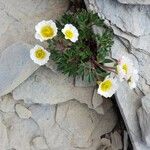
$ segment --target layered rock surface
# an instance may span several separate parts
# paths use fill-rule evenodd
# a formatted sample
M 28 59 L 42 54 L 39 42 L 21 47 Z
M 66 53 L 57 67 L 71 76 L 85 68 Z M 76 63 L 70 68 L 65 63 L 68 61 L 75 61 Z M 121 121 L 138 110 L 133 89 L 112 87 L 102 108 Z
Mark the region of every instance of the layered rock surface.
M 32 63 L 28 65 L 23 65 L 27 63 L 22 63 L 22 59 L 26 59 L 26 53 L 28 50 L 27 57 L 27 62 L 30 62 L 28 45 L 19 43 L 8 48 L 12 50 L 13 55 L 7 55 L 7 64 L 14 66 L 16 61 L 20 63 L 19 71 L 9 69 L 8 65 L 4 65 L 1 75 L 1 80 L 4 80 L 2 77 L 7 77 L 5 80 L 9 82 L 1 87 L 2 95 L 3 95 L 0 99 L 0 139 L 2 139 L 1 148 L 3 150 L 9 149 L 24 150 L 37 150 L 44 149 L 61 150 L 59 149 L 68 150 L 68 149 L 75 150 L 81 149 L 90 150 L 94 150 L 101 146 L 101 136 L 112 131 L 116 125 L 117 121 L 117 117 L 112 106 L 112 102 L 108 99 L 104 99 L 96 94 L 97 92 L 94 86 L 89 86 L 84 83 L 80 84 L 80 86 L 75 86 L 73 78 L 69 78 L 58 72 L 55 72 L 45 66 L 40 67 L 35 73 L 32 69 Z M 26 81 L 24 75 L 29 78 Z M 40 66 L 35 65 L 36 69 Z M 10 93 L 5 96 L 4 93 Z M 33 71 L 26 71 L 31 69 Z M 27 69 L 22 70 L 23 68 Z M 7 73 L 4 71 L 7 70 Z M 14 57 L 10 56 L 14 55 Z
M 135 5 L 140 3 L 143 4 L 148 4 L 149 2 L 145 0 L 133 0 L 129 1 L 125 0 L 95 0 L 89 1 L 91 0 L 85 0 L 88 9 L 92 10 L 98 13 L 102 17 L 107 25 L 113 28 L 115 36 L 114 40 L 114 44 L 112 48 L 112 57 L 119 59 L 122 56 L 126 56 L 133 61 L 136 68 L 138 69 L 140 78 L 139 79 L 138 85 L 136 89 L 131 91 L 125 83 L 121 83 L 118 91 L 116 95 L 117 101 L 119 106 L 125 122 L 127 126 L 128 131 L 130 135 L 134 149 L 139 150 L 146 150 L 150 149 L 143 141 L 141 135 L 141 131 L 139 127 L 139 123 L 136 112 L 141 105 L 141 98 L 146 95 L 150 92 L 150 77 L 149 75 L 150 71 L 150 67 L 148 67 L 150 63 L 150 46 L 149 41 L 150 37 L 149 35 L 150 31 L 150 27 L 148 25 L 150 22 L 149 15 L 150 5 Z M 145 126 L 144 131 L 146 130 L 146 127 L 149 131 L 149 128 Z M 130 6 L 130 3 L 135 4 Z M 144 119 L 144 115 L 141 119 L 142 120 Z M 127 3 L 126 4 L 121 3 Z
M 30 52 L 29 54 L 30 49 L 34 46 L 28 44 L 22 43 L 15 43 L 3 51 L 0 58 L 0 96 L 2 96 L 9 93 L 10 92 L 25 80 L 36 70 L 37 70 L 39 66 L 34 63 L 33 62 L 30 57 Z
M 101 137 L 104 135 L 112 131 L 116 125 L 118 119 L 114 110 L 112 102 L 108 99 L 104 99 L 98 95 L 94 84 L 89 85 L 83 82 L 79 79 L 68 78 L 57 71 L 55 64 L 51 61 L 45 66 L 40 68 L 29 59 L 29 49 L 35 44 L 34 33 L 34 27 L 40 20 L 54 19 L 64 12 L 69 5 L 68 0 L 63 1 L 59 0 L 28 0 L 24 1 L 10 0 L 6 1 L 0 0 L 0 14 L 1 18 L 0 27 L 0 37 L 1 41 L 0 46 L 0 121 L 0 149 L 3 150 L 77 150 L 81 149 L 90 150 L 94 150 L 107 147 L 112 148 L 115 144 L 115 136 L 112 136 L 113 142 L 111 147 L 111 140 Z M 10 45 L 19 40 L 29 43 L 30 44 L 18 43 L 11 46 Z
M 150 110 L 149 112 L 150 108 L 150 94 L 147 95 L 142 98 L 142 107 L 139 108 L 137 112 L 138 112 L 138 115 L 140 126 L 142 133 L 143 140 L 145 141 L 148 146 L 150 146 Z
M 37 23 L 43 20 L 55 19 L 59 17 L 63 12 L 67 10 L 69 4 L 68 0 L 27 0 L 23 1 L 13 0 L 0 0 L 0 42 L 0 53 L 15 42 L 22 41 L 23 41 L 27 43 L 32 44 L 38 43 L 37 42 L 34 37 L 35 30 L 34 27 Z
M 124 4 L 135 4 L 133 5 L 138 4 L 150 5 L 150 1 L 148 0 L 117 0 L 120 2 Z
M 1 57 L 2 62 L 1 79 L 2 84 L 4 80 L 8 82 L 1 86 L 1 91 L 0 106 L 0 139 L 2 139 L 1 148 L 3 150 L 9 149 L 24 150 L 37 150 L 44 149 L 61 150 L 59 149 L 68 150 L 68 149 L 75 150 L 81 149 L 90 150 L 95 150 L 102 145 L 101 136 L 112 131 L 116 125 L 117 121 L 117 117 L 114 111 L 112 103 L 109 99 L 104 99 L 98 95 L 94 85 L 90 85 L 90 86 L 83 82 L 79 86 L 75 86 L 73 78 L 69 78 L 60 73 L 43 66 L 37 69 L 40 66 L 33 64 L 29 57 L 29 44 L 18 43 L 9 47 L 5 52 L 11 52 L 6 54 L 7 57 Z M 8 58 L 6 62 L 4 58 Z M 20 64 L 17 69 L 17 64 Z M 14 71 L 10 66 L 13 66 Z M 5 63 L 8 65 L 3 65 Z
M 93 88 L 94 87 L 84 88 L 74 87 L 73 82 L 73 78 L 68 79 L 68 77 L 62 74 L 61 73 L 57 74 L 50 70 L 45 67 L 41 67 L 29 78 L 23 83 L 19 86 L 13 91 L 13 96 L 16 100 L 23 99 L 26 101 L 30 100 L 31 101 L 34 103 L 52 104 L 56 104 L 67 101 L 71 99 L 77 99 L 81 101 L 82 103 L 86 103 L 90 105 L 90 102 L 92 98 Z
M 67 150 L 69 149 L 74 150 L 82 149 L 83 147 L 87 150 L 94 150 L 98 148 L 101 144 L 101 139 L 100 137 L 106 133 L 109 133 L 115 127 L 117 120 L 116 114 L 113 109 L 109 109 L 105 114 L 106 115 L 101 115 L 97 114 L 94 110 L 88 108 L 88 105 L 82 104 L 76 100 L 72 100 L 67 102 L 55 105 L 45 105 L 33 104 L 28 107 L 28 110 L 20 104 L 15 105 L 22 108 L 19 112 L 17 107 L 15 111 L 21 115 L 18 115 L 14 112 L 6 113 L 0 112 L 1 116 L 0 129 L 0 137 L 3 141 L 1 144 L 1 149 L 4 150 L 8 149 L 25 150 L 33 149 L 39 150 L 43 148 L 47 149 L 58 150 L 62 149 Z M 23 117 L 28 115 L 27 111 L 30 112 L 31 117 Z

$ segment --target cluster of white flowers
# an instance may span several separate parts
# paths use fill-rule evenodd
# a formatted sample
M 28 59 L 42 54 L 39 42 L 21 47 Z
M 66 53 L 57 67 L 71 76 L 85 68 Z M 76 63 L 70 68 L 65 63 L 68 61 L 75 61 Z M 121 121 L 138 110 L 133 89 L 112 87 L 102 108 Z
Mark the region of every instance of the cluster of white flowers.
M 35 38 L 41 41 L 41 42 L 52 39 L 57 35 L 58 29 L 54 21 L 52 20 L 46 21 L 44 20 L 40 22 L 35 26 L 36 33 L 35 34 Z M 49 59 L 50 53 L 41 46 L 37 45 L 35 45 L 35 47 L 30 50 L 30 56 L 33 61 L 39 65 L 43 65 L 47 63 Z M 76 42 L 78 39 L 79 34 L 77 28 L 71 24 L 66 24 L 62 30 L 61 30 L 65 37 L 65 39 L 67 39 L 71 41 L 72 42 Z
M 139 78 L 138 76 L 138 72 L 134 67 L 133 62 L 126 57 L 122 56 L 122 57 L 118 62 L 117 69 L 117 73 L 120 79 L 120 81 L 126 80 L 130 87 L 132 89 L 136 87 L 136 84 Z
M 139 78 L 138 73 L 138 72 L 134 67 L 132 61 L 128 59 L 129 58 L 123 56 L 118 62 L 117 69 L 116 67 L 117 75 L 117 76 L 113 78 L 111 77 L 106 77 L 104 81 L 99 83 L 98 94 L 99 94 L 107 98 L 107 97 L 111 97 L 117 90 L 118 89 L 117 80 L 119 79 L 117 79 L 118 77 L 121 82 L 125 80 L 125 82 L 126 80 L 128 84 L 130 88 L 130 89 L 134 89 L 135 88 Z
M 138 74 L 137 70 L 133 67 L 133 63 L 127 58 L 123 56 L 118 62 L 117 69 L 116 67 L 117 74 L 114 78 L 109 76 L 105 78 L 103 82 L 99 82 L 98 94 L 99 94 L 107 98 L 107 97 L 111 97 L 117 90 L 118 89 L 117 78 L 119 78 L 121 82 L 122 81 L 126 80 L 130 87 L 132 89 L 136 87 L 136 83 L 138 80 Z M 44 20 L 40 22 L 35 26 L 36 33 L 35 34 L 35 38 L 41 41 L 41 42 L 52 39 L 57 35 L 58 29 L 54 21 L 51 20 L 47 21 Z M 47 63 L 49 59 L 50 53 L 41 46 L 40 45 L 36 45 L 35 47 L 30 50 L 30 56 L 33 61 L 39 65 L 43 65 Z M 78 39 L 79 34 L 77 28 L 71 24 L 66 24 L 62 30 L 61 31 L 64 35 L 64 37 L 72 42 L 76 42 Z

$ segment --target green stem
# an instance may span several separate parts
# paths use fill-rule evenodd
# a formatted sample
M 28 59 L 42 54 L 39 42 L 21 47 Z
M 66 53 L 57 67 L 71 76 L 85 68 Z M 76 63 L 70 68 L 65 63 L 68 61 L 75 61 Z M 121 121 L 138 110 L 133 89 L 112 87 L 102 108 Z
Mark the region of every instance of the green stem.
M 101 64 L 100 64 L 92 58 L 92 62 L 98 67 L 107 71 L 108 71 L 112 72 L 116 74 L 116 70 L 115 72 L 116 69 L 114 67 L 110 67 L 104 66 Z

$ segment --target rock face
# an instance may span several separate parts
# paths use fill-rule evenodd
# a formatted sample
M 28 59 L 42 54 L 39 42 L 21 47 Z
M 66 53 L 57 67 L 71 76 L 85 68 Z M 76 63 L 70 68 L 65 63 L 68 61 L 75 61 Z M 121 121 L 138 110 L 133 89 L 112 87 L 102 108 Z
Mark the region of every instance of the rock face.
M 59 71 L 57 69 L 57 65 L 52 59 L 48 59 L 50 60 L 46 63 L 46 67 L 52 70 L 53 72 L 58 73 Z
M 86 87 L 95 86 L 96 84 L 96 82 L 95 81 L 90 83 L 86 82 L 83 80 L 81 79 L 83 78 L 77 77 L 76 76 L 75 82 L 75 86 L 78 87 Z
M 55 73 L 45 67 L 41 67 L 43 68 L 40 68 L 29 78 L 23 83 L 19 86 L 13 91 L 13 96 L 15 100 L 23 99 L 26 101 L 30 100 L 34 103 L 51 104 L 56 104 L 67 101 L 71 99 L 78 99 L 81 103 L 85 103 L 89 105 L 90 105 L 92 97 L 93 89 L 93 87 L 87 88 L 82 88 L 74 87 L 73 83 L 73 79 L 68 79 L 68 77 L 60 73 L 58 74 Z
M 142 150 L 143 147 L 142 146 L 137 143 L 139 143 L 143 145 L 141 141 L 141 135 L 139 131 L 140 131 L 138 124 L 138 120 L 136 112 L 138 108 L 139 108 L 141 104 L 139 98 L 139 96 L 134 92 L 130 90 L 126 84 L 125 82 L 122 86 L 120 86 L 119 90 L 116 95 L 117 101 L 121 111 L 121 114 L 123 114 L 124 119 L 127 125 L 128 129 L 130 132 L 131 136 L 134 140 L 132 141 L 133 146 L 137 147 L 137 150 Z M 145 150 L 144 148 L 143 150 Z
M 101 96 L 97 94 L 97 89 L 95 87 L 92 100 L 92 104 L 94 108 L 96 108 L 100 106 L 103 102 L 104 100 Z M 107 100 L 108 100 L 108 99 L 107 98 Z
M 144 109 L 140 108 L 138 110 L 138 115 L 141 129 L 142 133 L 143 139 L 146 143 L 149 147 L 150 145 L 150 128 L 149 124 L 150 120 L 150 114 L 146 113 L 146 111 Z
M 0 137 L 1 141 L 0 144 L 1 150 L 6 150 L 8 147 L 8 139 L 6 126 L 0 121 Z
M 86 5 L 89 9 L 94 11 L 98 13 L 104 19 L 106 24 L 111 27 L 114 31 L 115 36 L 114 40 L 114 44 L 112 48 L 112 57 L 117 58 L 117 59 L 122 56 L 126 56 L 133 61 L 136 68 L 138 69 L 140 78 L 139 79 L 138 85 L 136 89 L 131 91 L 125 83 L 122 83 L 118 86 L 120 87 L 116 95 L 118 105 L 126 123 L 128 131 L 129 132 L 134 149 L 139 150 L 147 150 L 150 148 L 146 146 L 146 144 L 142 142 L 141 134 L 138 120 L 136 112 L 141 105 L 141 98 L 149 93 L 150 89 L 150 78 L 149 74 L 150 70 L 149 63 L 150 65 L 150 46 L 149 42 L 150 36 L 149 37 L 150 30 L 149 26 L 146 25 L 150 23 L 149 15 L 150 5 L 135 5 L 141 3 L 148 4 L 150 1 L 142 0 L 133 0 L 129 1 L 125 0 L 95 0 L 89 1 L 91 0 L 85 0 Z M 119 3 L 121 2 L 127 3 L 126 5 Z M 129 4 L 135 2 L 134 5 Z M 143 104 L 145 107 L 147 105 Z
M 29 119 L 21 119 L 14 113 L 5 113 L 7 114 L 3 114 L 3 119 L 5 123 L 6 128 L 5 130 L 7 134 L 6 135 L 6 141 L 9 141 L 5 144 L 7 144 L 7 149 L 26 150 L 29 150 L 31 146 L 31 144 L 30 144 L 32 140 L 33 136 L 38 136 L 40 133 L 39 129 L 37 125 L 33 120 Z M 2 149 L 5 150 L 7 150 L 6 149 Z
M 31 113 L 26 107 L 21 104 L 16 104 L 15 108 L 16 112 L 20 118 L 25 119 L 29 119 L 30 118 L 32 114 Z
M 104 138 L 101 139 L 101 144 L 98 148 L 97 150 L 103 150 L 107 149 L 108 150 L 112 150 L 111 145 L 110 139 Z
M 117 150 L 123 149 L 123 145 L 121 139 L 121 137 L 119 133 L 115 131 L 115 132 L 111 134 L 111 135 L 112 149 Z
M 33 148 L 31 149 L 40 150 L 47 150 L 48 148 L 48 147 L 45 141 L 44 137 L 42 137 L 38 136 L 40 137 L 36 137 L 32 140 Z
M 40 67 L 32 62 L 29 56 L 29 51 L 32 47 L 31 45 L 23 43 L 17 43 L 9 47 L 4 51 L 5 47 L 16 41 L 21 40 L 25 41 L 31 44 L 34 42 L 34 28 L 35 24 L 44 19 L 54 19 L 64 12 L 67 8 L 69 3 L 68 0 L 43 0 L 28 0 L 24 1 L 10 0 L 6 1 L 0 0 L 0 14 L 1 18 L 0 27 L 0 37 L 1 41 L 0 46 L 0 149 L 4 150 L 77 150 L 81 149 L 88 150 L 95 150 L 102 146 L 105 142 L 108 147 L 110 147 L 110 140 L 101 140 L 102 136 L 112 131 L 116 125 L 117 121 L 117 117 L 111 101 L 107 99 L 104 99 L 96 94 L 95 84 L 87 85 L 89 84 L 83 82 L 79 79 L 74 80 L 63 75 L 56 70 L 56 65 L 51 61 L 45 66 Z
M 16 43 L 9 47 L 4 51 L 2 53 L 0 59 L 0 96 L 4 95 L 10 92 L 20 84 L 32 74 L 39 66 L 33 63 L 31 59 L 30 58 L 29 52 L 32 47 L 33 46 L 23 43 Z
M 6 112 L 6 113 L 10 112 L 14 112 L 15 111 L 14 108 L 15 102 L 11 94 L 7 94 L 9 95 L 6 95 L 2 97 L 1 96 L 0 105 L 0 109 L 2 112 Z
M 142 98 L 142 108 L 141 106 L 138 110 L 138 116 L 140 124 L 140 127 L 142 132 L 143 140 L 148 144 L 146 145 L 150 146 L 150 111 L 149 113 L 150 107 L 150 94 Z
M 0 26 L 0 53 L 10 45 L 20 40 L 26 42 L 26 43 L 35 44 L 36 39 L 35 41 L 34 34 L 35 32 L 34 27 L 37 23 L 43 20 L 54 19 L 58 18 L 67 9 L 69 4 L 68 0 L 43 0 L 30 0 L 22 1 L 14 0 L 10 0 L 4 1 L 6 0 L 0 0 L 0 19 L 1 17 Z
M 148 94 L 142 98 L 142 106 L 144 110 L 148 113 L 150 113 L 150 94 Z
M 117 0 L 121 3 L 126 4 L 135 4 L 133 5 L 138 4 L 150 5 L 150 1 L 148 0 Z
M 25 126 L 20 124 L 26 121 L 29 123 L 29 127 L 26 128 L 22 127 L 23 128 L 21 133 L 15 133 L 17 129 L 14 129 L 13 134 L 17 134 L 18 138 L 23 134 L 25 142 L 21 146 L 21 150 L 25 150 L 30 147 L 33 150 L 47 149 L 58 150 L 62 149 L 66 150 L 70 149 L 72 150 L 76 150 L 84 148 L 86 150 L 94 150 L 98 148 L 101 144 L 101 136 L 112 131 L 116 124 L 117 120 L 116 114 L 113 109 L 111 101 L 97 96 L 95 87 L 87 86 L 89 87 L 76 87 L 73 83 L 73 79 L 67 77 L 62 74 L 54 72 L 48 68 L 44 67 L 40 67 L 37 71 L 15 89 L 13 90 L 12 94 L 14 99 L 17 100 L 15 103 L 19 103 L 15 105 L 15 109 L 17 116 L 12 115 L 14 117 L 8 116 L 2 115 L 3 120 L 5 120 L 7 126 L 13 126 L 19 122 L 19 126 Z M 12 144 L 8 145 L 12 148 L 12 146 L 17 149 L 20 145 L 19 146 L 20 139 L 12 139 Z M 28 136 L 27 130 L 30 131 L 30 126 L 34 123 L 32 131 Z M 28 108 L 23 104 L 20 104 L 20 100 L 24 100 Z M 36 138 L 30 138 L 34 136 Z M 17 119 L 16 121 L 13 117 Z M 24 144 L 26 144 L 24 149 Z M 7 120 L 4 118 L 8 118 Z
M 104 111 L 111 108 L 112 106 L 112 102 L 106 102 L 111 100 L 105 99 L 103 104 L 103 98 L 99 95 L 97 94 L 97 90 L 93 87 L 92 86 L 82 87 L 78 87 L 74 86 L 73 82 L 73 78 L 68 79 L 68 77 L 63 75 L 64 74 L 54 72 L 49 69 L 45 67 L 40 67 L 35 73 L 19 86 L 15 89 L 13 91 L 13 96 L 15 100 L 19 100 L 22 99 L 27 103 L 31 103 L 50 104 L 50 105 L 65 102 L 71 99 L 76 99 L 82 103 L 83 103 L 87 104 L 89 108 L 94 109 L 100 114 L 104 114 L 105 112 Z
M 20 118 L 15 112 L 3 113 L 0 112 L 1 116 L 0 123 L 0 135 L 1 143 L 0 141 L 1 150 L 11 149 L 22 150 L 50 150 L 48 149 L 55 150 L 77 150 L 81 149 L 90 150 L 95 150 L 103 144 L 101 140 L 101 136 L 105 134 L 110 132 L 115 126 L 117 121 L 117 117 L 113 109 L 109 109 L 104 115 L 99 115 L 93 110 L 88 108 L 88 105 L 82 104 L 76 100 L 71 100 L 57 105 L 46 105 L 32 104 L 28 109 L 32 114 L 31 118 L 26 119 Z
M 29 108 L 32 113 L 32 119 L 38 124 L 46 139 L 49 148 L 53 150 L 58 149 L 65 149 L 63 150 L 71 149 L 75 150 L 79 148 L 79 149 L 84 147 L 84 149 L 89 150 L 95 150 L 96 148 L 100 143 L 101 142 L 95 142 L 100 140 L 100 138 L 99 137 L 105 133 L 110 132 L 115 125 L 115 123 L 117 119 L 112 109 L 107 112 L 106 115 L 98 115 L 95 111 L 91 110 L 84 104 L 82 104 L 75 100 L 73 100 L 58 105 L 56 106 L 45 106 L 33 105 Z

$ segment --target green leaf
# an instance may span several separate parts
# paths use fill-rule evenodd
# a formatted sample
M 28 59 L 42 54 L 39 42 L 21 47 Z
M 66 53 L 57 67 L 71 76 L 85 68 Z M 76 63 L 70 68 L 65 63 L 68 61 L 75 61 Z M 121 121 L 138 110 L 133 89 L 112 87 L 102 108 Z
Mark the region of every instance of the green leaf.
M 64 74 L 75 77 L 78 76 L 82 77 L 86 81 L 90 82 L 98 80 L 102 80 L 110 73 L 105 70 L 101 68 L 96 64 L 95 64 L 93 60 L 94 60 L 102 65 L 103 63 L 107 63 L 114 62 L 110 59 L 108 59 L 109 53 L 111 49 L 113 42 L 113 31 L 104 24 L 104 20 L 98 16 L 99 15 L 90 11 L 82 10 L 81 10 L 74 14 L 65 13 L 60 19 L 56 21 L 56 24 L 58 28 L 58 33 L 56 37 L 51 40 L 48 40 L 48 49 L 49 49 L 51 53 L 51 57 L 55 62 L 57 65 L 59 70 Z M 74 43 L 69 40 L 66 40 L 63 35 L 61 31 L 64 26 L 69 23 L 70 23 L 74 25 L 77 29 L 79 33 L 78 41 Z M 92 27 L 94 25 L 99 26 L 103 28 L 103 30 L 102 34 L 94 35 Z
M 105 63 L 112 63 L 114 61 L 110 59 L 106 59 L 102 62 Z

